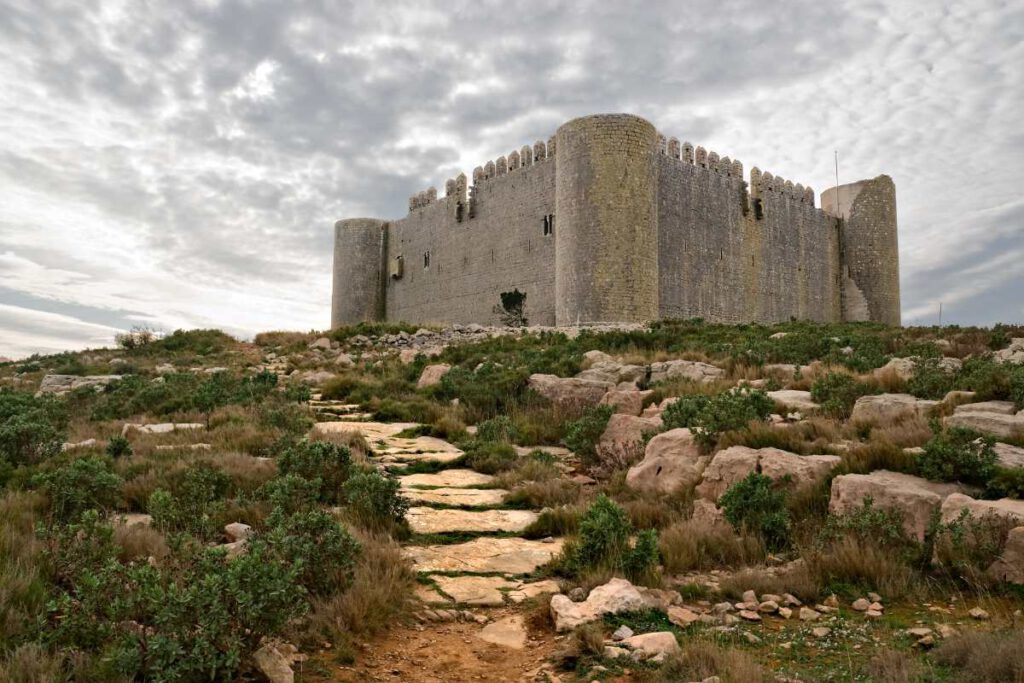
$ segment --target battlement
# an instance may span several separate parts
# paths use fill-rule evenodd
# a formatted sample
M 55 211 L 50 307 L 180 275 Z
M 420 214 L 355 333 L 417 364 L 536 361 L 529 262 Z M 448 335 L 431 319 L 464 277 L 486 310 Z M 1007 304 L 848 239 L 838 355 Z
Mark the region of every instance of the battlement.
M 818 209 L 814 189 L 753 166 L 746 175 L 744 162 L 663 133 L 642 118 L 623 113 L 581 117 L 563 124 L 553 136 L 515 149 L 445 181 L 442 197 L 434 186 L 410 196 L 407 215 L 395 220 L 361 219 L 337 223 L 333 325 L 376 319 L 416 322 L 496 322 L 494 310 L 503 292 L 525 291 L 527 319 L 538 324 L 639 321 L 663 317 L 702 317 L 716 321 L 837 320 L 871 319 L 899 323 L 898 259 L 896 253 L 895 190 L 886 176 L 845 186 L 823 195 Z

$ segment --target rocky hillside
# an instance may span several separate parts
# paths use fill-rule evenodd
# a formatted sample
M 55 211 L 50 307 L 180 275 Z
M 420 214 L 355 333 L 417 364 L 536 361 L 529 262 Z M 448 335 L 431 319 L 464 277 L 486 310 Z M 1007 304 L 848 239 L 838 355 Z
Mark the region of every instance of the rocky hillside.
M 125 335 L 121 347 L 0 363 L 0 679 L 15 681 L 203 680 L 336 681 L 1024 681 L 1024 328 L 889 328 L 871 324 L 743 326 L 667 321 L 650 325 L 578 329 L 364 326 L 310 334 L 274 332 L 244 343 L 216 331 L 180 331 L 162 338 Z

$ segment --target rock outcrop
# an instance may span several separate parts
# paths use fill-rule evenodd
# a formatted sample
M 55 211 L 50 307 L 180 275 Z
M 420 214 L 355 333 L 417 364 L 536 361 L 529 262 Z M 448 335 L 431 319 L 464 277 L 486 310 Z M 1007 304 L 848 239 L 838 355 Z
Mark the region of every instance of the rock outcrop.
M 610 382 L 576 378 L 561 378 L 554 375 L 544 374 L 534 374 L 529 377 L 528 384 L 530 388 L 560 407 L 569 408 L 591 407 L 599 404 L 606 392 L 615 385 Z
M 940 402 L 921 399 L 909 394 L 880 394 L 863 396 L 856 400 L 850 419 L 855 422 L 885 422 L 912 417 L 927 417 L 928 413 Z
M 701 454 L 690 430 L 685 428 L 678 428 L 659 434 L 651 439 L 646 446 L 643 460 L 630 468 L 627 474 L 626 481 L 629 486 L 639 490 L 666 493 L 693 486 L 698 483 L 710 457 Z
M 733 446 L 715 454 L 704 470 L 702 480 L 697 489 L 698 496 L 715 502 L 728 488 L 759 468 L 763 474 L 777 481 L 789 476 L 789 488 L 796 489 L 824 479 L 832 468 L 840 462 L 841 457 L 830 455 L 812 455 L 802 456 L 779 449 L 771 448 L 754 449 L 744 446 Z
M 865 499 L 870 497 L 873 506 L 880 509 L 897 510 L 902 514 L 904 530 L 911 536 L 923 541 L 932 513 L 940 507 L 946 497 L 960 491 L 958 485 L 936 483 L 911 475 L 883 470 L 866 474 L 851 474 L 838 476 L 832 481 L 829 511 L 833 514 L 847 514 L 855 512 L 863 507 Z
M 646 605 L 644 598 L 640 591 L 627 580 L 613 577 L 608 583 L 594 588 L 583 602 L 574 602 L 563 593 L 552 596 L 550 606 L 551 613 L 557 632 L 564 632 L 598 619 L 605 615 L 644 609 Z

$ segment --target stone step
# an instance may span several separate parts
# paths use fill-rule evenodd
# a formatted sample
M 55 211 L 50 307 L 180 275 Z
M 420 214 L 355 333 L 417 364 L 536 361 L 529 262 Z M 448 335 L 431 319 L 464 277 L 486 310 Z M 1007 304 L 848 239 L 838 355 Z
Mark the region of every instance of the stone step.
M 512 538 L 481 537 L 461 544 L 408 546 L 402 552 L 414 563 L 414 569 L 420 572 L 461 572 L 480 573 L 527 574 L 534 572 L 561 552 L 563 544 L 562 539 L 547 539 L 540 541 Z
M 490 475 L 479 473 L 473 470 L 460 468 L 453 468 L 434 473 L 422 473 L 407 475 L 398 478 L 403 488 L 424 487 L 463 487 L 485 486 L 494 482 L 494 477 Z
M 505 497 L 510 492 L 504 489 L 489 489 L 455 488 L 450 487 L 430 489 L 408 488 L 402 487 L 401 492 L 402 496 L 414 503 L 423 503 L 470 507 L 491 507 L 501 505 Z
M 537 519 L 537 513 L 523 510 L 493 510 L 475 511 L 452 509 L 442 509 L 427 507 L 413 507 L 408 510 L 406 517 L 412 532 L 422 534 L 462 532 L 485 533 L 520 533 Z
M 525 582 L 500 576 L 483 576 L 465 575 L 455 576 L 431 575 L 431 579 L 437 585 L 417 585 L 416 596 L 429 605 L 440 605 L 449 606 L 453 604 L 483 606 L 501 606 L 509 602 L 516 604 L 537 596 L 554 594 L 560 592 L 560 585 L 555 581 L 550 579 L 533 582 Z

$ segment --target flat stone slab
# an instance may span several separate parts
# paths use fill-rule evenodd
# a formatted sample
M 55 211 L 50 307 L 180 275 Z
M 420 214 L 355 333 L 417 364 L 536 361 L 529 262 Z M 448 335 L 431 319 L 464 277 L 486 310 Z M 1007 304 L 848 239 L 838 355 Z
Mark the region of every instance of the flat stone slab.
M 442 595 L 432 586 L 417 584 L 414 590 L 416 598 L 427 604 L 445 604 L 450 605 L 453 601 L 449 598 Z
M 201 423 L 165 423 L 147 424 L 125 423 L 122 429 L 122 435 L 127 435 L 129 432 L 134 431 L 144 434 L 162 434 L 171 433 L 177 431 L 186 431 L 204 429 L 205 425 Z
M 561 539 L 553 539 L 549 541 L 536 541 L 517 538 L 493 538 L 483 537 L 461 544 L 418 546 L 407 546 L 404 550 L 406 557 L 412 560 L 418 572 L 444 572 L 455 571 L 485 573 L 528 574 L 545 564 L 561 552 L 563 543 Z
M 514 615 L 494 622 L 485 626 L 477 636 L 480 640 L 497 645 L 517 650 L 525 649 L 527 634 L 522 616 Z
M 521 457 L 526 456 L 535 451 L 541 451 L 557 458 L 571 457 L 572 453 L 568 448 L 556 446 L 534 446 L 530 447 L 524 446 L 514 446 L 516 453 Z
M 459 604 L 482 606 L 502 606 L 504 602 L 504 597 L 501 589 L 509 589 L 515 586 L 514 582 L 499 576 L 435 576 L 431 577 L 436 583 L 440 591 Z
M 400 484 L 405 488 L 418 487 L 463 487 L 487 485 L 493 482 L 495 477 L 468 469 L 449 469 L 434 473 L 423 473 L 407 475 L 399 477 Z
M 452 509 L 440 509 L 428 507 L 415 507 L 408 510 L 406 518 L 412 531 L 420 534 L 458 532 L 501 532 L 520 533 L 538 518 L 537 513 L 523 510 L 493 510 L 475 511 Z
M 767 391 L 768 397 L 774 401 L 783 405 L 789 410 L 806 411 L 810 411 L 817 410 L 821 406 L 812 400 L 810 391 L 792 390 Z
M 319 423 L 314 427 L 314 431 L 322 434 L 359 433 L 365 437 L 376 455 L 392 460 L 407 462 L 429 460 L 445 463 L 456 460 L 464 455 L 463 451 L 446 441 L 435 437 L 423 436 L 408 438 L 396 436 L 405 430 L 421 426 L 416 423 L 389 423 L 362 421 L 339 420 L 330 422 Z
M 509 491 L 500 489 L 446 488 L 431 489 L 407 488 L 400 489 L 402 496 L 411 502 L 472 507 L 483 507 L 500 505 Z
M 559 583 L 554 580 L 549 579 L 535 582 L 517 584 L 514 589 L 508 592 L 507 597 L 514 603 L 520 603 L 528 599 L 538 597 L 542 595 L 552 595 L 562 592 Z

